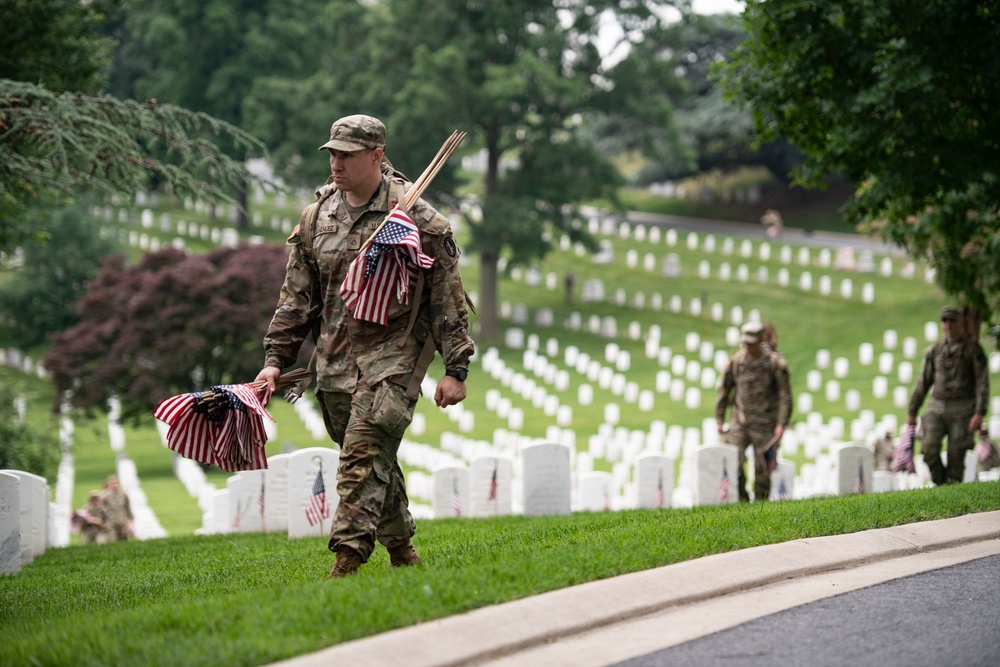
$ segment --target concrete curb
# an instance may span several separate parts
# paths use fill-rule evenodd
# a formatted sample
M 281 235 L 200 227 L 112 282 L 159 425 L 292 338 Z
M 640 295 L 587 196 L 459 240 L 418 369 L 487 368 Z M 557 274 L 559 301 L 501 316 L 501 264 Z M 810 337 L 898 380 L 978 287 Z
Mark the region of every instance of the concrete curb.
M 804 539 L 736 551 L 575 586 L 345 643 L 275 664 L 285 667 L 307 667 L 357 661 L 398 660 L 402 649 L 409 667 L 463 665 L 488 660 L 651 613 L 827 571 L 857 567 L 866 564 L 1000 538 L 1000 511 L 841 535 Z

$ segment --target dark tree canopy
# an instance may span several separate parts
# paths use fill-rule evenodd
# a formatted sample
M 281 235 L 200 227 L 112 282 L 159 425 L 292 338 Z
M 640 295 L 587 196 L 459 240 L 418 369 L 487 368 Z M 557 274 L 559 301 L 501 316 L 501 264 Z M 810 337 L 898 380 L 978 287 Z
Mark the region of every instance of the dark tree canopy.
M 44 363 L 59 390 L 73 390 L 73 405 L 89 409 L 103 409 L 110 394 L 121 398 L 124 416 L 146 415 L 164 397 L 222 383 L 252 381 L 262 364 L 261 340 L 273 313 L 287 255 L 285 248 L 273 245 L 246 245 L 233 248 L 220 248 L 206 255 L 193 255 L 172 248 L 149 254 L 131 267 L 120 254 L 108 259 L 78 305 L 79 323 L 56 336 Z
M 830 171 L 839 172 L 860 189 L 847 210 L 847 220 L 906 249 L 910 255 L 930 262 L 943 289 L 971 307 L 1000 314 L 1000 129 L 995 110 L 1000 107 L 1000 59 L 996 59 L 996 46 L 1000 41 L 1000 4 L 994 0 L 931 0 L 915 3 L 898 0 L 748 0 L 743 18 L 748 38 L 722 73 L 728 93 L 754 111 L 756 126 L 764 139 L 784 137 L 806 152 L 808 159 L 796 176 L 805 185 L 819 184 Z

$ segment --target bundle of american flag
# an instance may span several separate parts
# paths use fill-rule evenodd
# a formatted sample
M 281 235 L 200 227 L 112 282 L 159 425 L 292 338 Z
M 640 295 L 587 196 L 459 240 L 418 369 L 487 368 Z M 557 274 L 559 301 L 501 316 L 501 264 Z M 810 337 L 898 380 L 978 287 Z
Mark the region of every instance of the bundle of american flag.
M 901 438 L 894 450 L 892 465 L 892 472 L 897 472 L 916 473 L 913 457 L 913 453 L 915 437 L 915 430 L 914 426 L 908 424 L 904 430 Z
M 217 466 L 230 472 L 268 468 L 264 446 L 267 439 L 263 418 L 275 421 L 265 408 L 271 394 L 266 385 L 251 383 L 213 386 L 209 391 L 188 393 L 171 397 L 160 402 L 154 410 L 154 416 L 168 425 L 167 446 L 187 458 L 203 463 Z M 303 368 L 281 376 L 276 382 L 276 387 L 280 389 L 296 383 L 310 372 Z
M 361 248 L 356 258 L 351 263 L 339 293 L 356 319 L 387 325 L 388 311 L 394 295 L 402 305 L 409 303 L 411 290 L 420 270 L 430 268 L 435 260 L 423 253 L 419 230 L 407 214 L 430 182 L 465 138 L 465 133 L 456 131 L 448 138 L 432 161 L 407 192 L 404 201 L 395 205 L 375 232 Z
M 340 291 L 346 306 L 357 319 L 386 325 L 390 303 L 394 293 L 401 304 L 406 305 L 418 270 L 430 268 L 435 260 L 423 253 L 418 229 L 410 218 L 397 206 L 393 208 L 385 222 L 373 237 L 370 246 L 352 261 Z

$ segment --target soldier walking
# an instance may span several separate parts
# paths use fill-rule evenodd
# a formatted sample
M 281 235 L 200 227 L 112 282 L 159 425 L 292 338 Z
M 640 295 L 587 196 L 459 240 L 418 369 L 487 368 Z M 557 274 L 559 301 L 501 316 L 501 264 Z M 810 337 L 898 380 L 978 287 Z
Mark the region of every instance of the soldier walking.
M 725 417 L 727 409 L 731 406 L 729 441 L 739 452 L 738 475 L 738 491 L 741 502 L 749 502 L 750 498 L 746 487 L 746 446 L 753 445 L 755 471 L 754 500 L 766 500 L 770 490 L 770 473 L 773 469 L 780 440 L 790 420 L 792 408 L 789 372 L 784 357 L 773 347 L 764 341 L 765 327 L 760 322 L 750 322 L 742 327 L 742 347 L 729 360 L 723 373 L 717 395 L 715 414 L 719 434 L 725 433 Z
M 437 351 L 442 355 L 446 374 L 437 383 L 434 401 L 440 408 L 456 404 L 466 397 L 465 380 L 474 346 L 470 336 L 466 298 L 458 267 L 460 252 L 447 219 L 420 198 L 402 212 L 404 220 L 391 226 L 384 241 L 379 226 L 397 204 L 403 208 L 406 192 L 413 186 L 385 160 L 386 127 L 371 116 L 355 115 L 336 120 L 322 149 L 329 151 L 332 176 L 318 194 L 319 200 L 305 209 L 289 241 L 290 253 L 278 306 L 264 339 L 265 366 L 257 376 L 272 388 L 281 371 L 295 364 L 301 344 L 315 329 L 320 332 L 316 355 L 317 395 L 330 437 L 341 445 L 336 489 L 340 499 L 327 547 L 337 555 L 330 578 L 349 576 L 368 560 L 378 542 L 387 547 L 393 567 L 420 563 L 411 540 L 415 530 L 397 454 L 403 436 L 410 423 L 425 373 Z M 355 302 L 348 286 L 365 282 L 357 267 L 372 268 L 370 284 L 375 286 L 383 268 L 398 267 L 403 271 L 394 289 L 366 294 Z M 403 258 L 392 246 L 406 240 L 411 253 Z M 368 264 L 354 264 L 359 257 Z
M 941 322 L 945 335 L 925 351 L 922 369 L 912 393 L 908 410 L 908 423 L 915 426 L 918 412 L 929 392 L 930 398 L 922 420 L 922 453 L 935 485 L 961 482 L 964 474 L 965 452 L 974 446 L 974 434 L 980 429 L 988 408 L 990 390 L 987 358 L 981 345 L 966 332 L 965 319 L 958 307 L 948 306 L 941 310 Z M 947 467 L 941 460 L 941 446 L 947 436 Z

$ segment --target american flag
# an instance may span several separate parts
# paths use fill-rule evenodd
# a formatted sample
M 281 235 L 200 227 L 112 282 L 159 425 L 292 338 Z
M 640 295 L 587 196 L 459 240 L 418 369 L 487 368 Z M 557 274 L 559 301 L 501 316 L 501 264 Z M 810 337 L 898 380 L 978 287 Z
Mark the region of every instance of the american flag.
M 496 462 L 494 466 L 486 500 L 489 502 L 494 502 L 497 498 L 497 491 L 498 481 L 497 477 L 498 473 L 498 462 Z
M 854 485 L 854 490 L 853 488 L 855 494 L 865 494 L 865 488 L 863 472 L 863 463 L 859 458 L 858 467 L 858 473 Z
M 718 496 L 719 502 L 722 503 L 726 502 L 730 486 L 730 481 L 726 464 L 724 461 L 720 482 Z
M 211 391 L 224 401 L 225 409 L 214 419 L 210 416 L 202 393 L 188 393 L 171 397 L 160 402 L 154 410 L 154 416 L 170 426 L 167 437 L 168 447 L 184 457 L 207 464 L 216 465 L 229 472 L 264 469 L 268 466 L 264 447 L 267 437 L 262 418 L 273 420 L 264 407 L 271 394 L 266 388 L 261 396 L 251 384 L 217 385 Z
M 457 478 L 453 478 L 453 483 L 452 506 L 456 517 L 460 517 L 462 515 L 461 508 L 461 504 L 457 482 Z
M 779 483 L 776 495 L 776 499 L 781 500 L 787 500 L 791 498 L 788 488 L 783 477 L 779 477 Z
M 321 522 L 330 515 L 329 508 L 326 499 L 326 495 L 325 484 L 323 478 L 322 466 L 316 476 L 305 512 L 310 525 L 315 525 Z
M 232 522 L 232 530 L 235 532 L 240 530 L 241 524 L 241 506 L 238 498 Z
M 356 257 L 351 263 L 339 293 L 356 319 L 387 325 L 388 311 L 394 292 L 402 305 L 409 303 L 411 283 L 415 279 L 418 268 L 430 268 L 435 260 L 423 253 L 419 231 L 410 218 L 397 206 L 390 213 L 383 227 L 377 232 L 367 250 Z
M 913 459 L 913 451 L 915 436 L 915 430 L 914 426 L 908 424 L 905 428 L 901 438 L 894 451 L 892 466 L 892 472 L 900 472 L 915 473 L 915 465 Z
M 603 509 L 606 511 L 610 510 L 610 498 L 609 489 L 606 483 L 604 486 L 604 505 Z
M 659 508 L 663 506 L 664 499 L 663 476 L 662 471 L 659 471 L 658 482 L 654 498 L 653 505 L 654 508 Z

